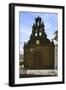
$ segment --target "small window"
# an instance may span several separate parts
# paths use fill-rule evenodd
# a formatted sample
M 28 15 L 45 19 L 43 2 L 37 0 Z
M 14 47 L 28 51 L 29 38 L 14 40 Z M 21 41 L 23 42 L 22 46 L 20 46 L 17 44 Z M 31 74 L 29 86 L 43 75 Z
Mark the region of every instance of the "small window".
M 37 36 L 37 33 L 35 33 L 35 36 Z
M 39 44 L 41 42 L 38 40 L 36 40 L 36 44 Z
M 39 27 L 39 22 L 37 24 Z
M 39 32 L 39 36 L 41 36 L 41 32 Z

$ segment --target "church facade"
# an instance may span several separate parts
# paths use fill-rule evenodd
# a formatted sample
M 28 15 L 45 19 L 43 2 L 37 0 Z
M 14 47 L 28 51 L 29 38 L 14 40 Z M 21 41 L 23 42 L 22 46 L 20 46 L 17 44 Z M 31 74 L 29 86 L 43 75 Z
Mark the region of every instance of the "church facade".
M 24 68 L 29 70 L 33 70 L 48 69 L 54 69 L 54 44 L 53 40 L 52 42 L 48 39 L 46 34 L 45 31 L 45 26 L 41 18 L 42 17 L 37 16 L 39 17 L 35 18 L 35 23 L 33 23 L 32 30 L 32 34 L 30 36 L 30 40 L 26 43 L 24 45 Z

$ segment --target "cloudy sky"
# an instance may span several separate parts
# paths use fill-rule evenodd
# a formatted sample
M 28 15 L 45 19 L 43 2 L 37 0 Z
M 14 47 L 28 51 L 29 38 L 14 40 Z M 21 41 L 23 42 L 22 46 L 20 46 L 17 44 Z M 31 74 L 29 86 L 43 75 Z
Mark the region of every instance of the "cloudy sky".
M 19 28 L 20 32 L 20 53 L 24 54 L 23 53 L 23 46 L 25 41 L 26 43 L 29 39 L 30 35 L 32 31 L 32 26 L 35 21 L 35 18 L 39 16 L 41 17 L 43 22 L 44 22 L 45 27 L 45 31 L 47 35 L 47 38 L 52 39 L 53 34 L 57 29 L 58 24 L 57 26 L 57 24 L 58 20 L 57 22 L 58 18 L 57 13 L 48 13 L 40 12 L 42 13 L 36 12 L 20 12 L 19 15 L 19 26 L 20 30 Z

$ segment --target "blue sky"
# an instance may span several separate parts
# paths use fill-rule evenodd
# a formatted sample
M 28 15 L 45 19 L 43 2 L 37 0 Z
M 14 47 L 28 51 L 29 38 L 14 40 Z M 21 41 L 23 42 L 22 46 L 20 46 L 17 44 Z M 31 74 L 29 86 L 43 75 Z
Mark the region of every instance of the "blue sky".
M 58 20 L 58 16 L 57 13 L 48 13 L 40 12 L 42 13 L 38 12 L 20 12 L 19 15 L 19 26 L 20 30 L 19 28 L 20 32 L 20 53 L 23 53 L 23 48 L 24 42 L 27 42 L 29 40 L 31 32 L 32 32 L 32 26 L 35 21 L 35 18 L 39 16 L 41 17 L 43 22 L 44 22 L 45 27 L 45 31 L 47 35 L 47 38 L 52 39 L 53 33 L 57 30 L 58 24 L 57 25 Z

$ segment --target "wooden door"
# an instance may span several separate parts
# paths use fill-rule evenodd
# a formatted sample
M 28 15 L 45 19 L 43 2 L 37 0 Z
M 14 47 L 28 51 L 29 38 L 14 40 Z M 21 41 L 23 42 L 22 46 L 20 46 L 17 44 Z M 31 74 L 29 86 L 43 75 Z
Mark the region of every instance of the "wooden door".
M 41 53 L 37 52 L 34 54 L 33 64 L 33 68 L 36 69 L 40 69 L 41 67 L 42 60 Z

